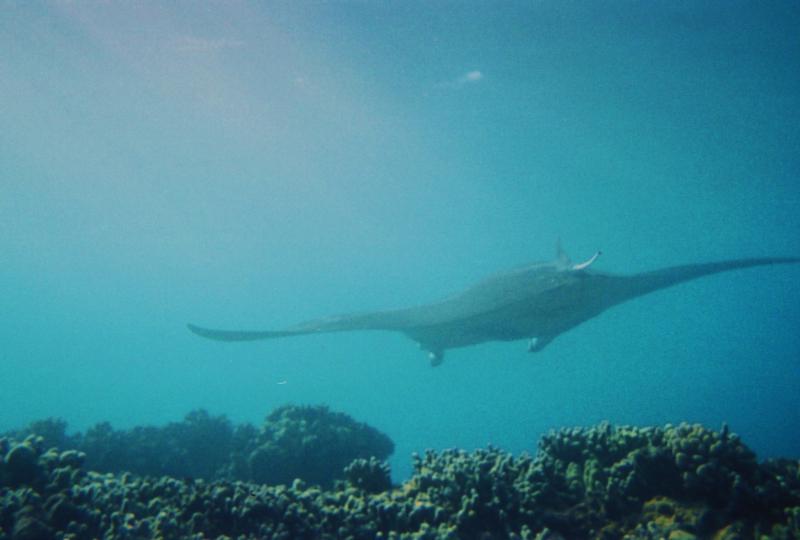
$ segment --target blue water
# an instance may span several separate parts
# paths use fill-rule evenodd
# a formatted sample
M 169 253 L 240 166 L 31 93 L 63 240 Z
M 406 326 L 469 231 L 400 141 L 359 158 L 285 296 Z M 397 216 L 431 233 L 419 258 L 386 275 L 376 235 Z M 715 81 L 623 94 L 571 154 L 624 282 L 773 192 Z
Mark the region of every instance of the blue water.
M 259 424 L 270 410 L 285 403 L 330 405 L 386 432 L 398 446 L 391 462 L 396 479 L 409 474 L 411 452 L 428 448 L 498 446 L 512 452 L 533 451 L 539 436 L 551 428 L 597 423 L 728 422 L 761 456 L 800 456 L 800 265 L 751 269 L 705 278 L 621 305 L 556 339 L 541 353 L 529 356 L 524 342 L 490 343 L 449 352 L 443 366 L 433 369 L 414 343 L 397 334 L 364 332 L 231 345 L 201 339 L 186 331 L 186 322 L 224 328 L 279 328 L 319 316 L 419 304 L 442 298 L 493 272 L 553 256 L 557 237 L 576 261 L 603 249 L 595 268 L 626 274 L 676 264 L 753 256 L 800 255 L 800 4 L 793 2 L 735 2 L 293 3 L 229 2 L 72 3 L 0 2 L 0 431 L 58 415 L 79 431 L 103 419 L 120 428 L 178 420 L 195 407 Z

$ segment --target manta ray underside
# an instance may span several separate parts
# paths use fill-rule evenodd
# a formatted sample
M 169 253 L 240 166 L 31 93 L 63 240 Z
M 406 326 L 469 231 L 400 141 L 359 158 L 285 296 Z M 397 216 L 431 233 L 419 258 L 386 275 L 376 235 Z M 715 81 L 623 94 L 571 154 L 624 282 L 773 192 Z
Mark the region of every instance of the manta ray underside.
M 209 329 L 189 324 L 188 328 L 197 335 L 218 341 L 248 341 L 318 333 L 365 330 L 385 330 L 402 332 L 427 351 L 432 365 L 438 365 L 442 362 L 445 350 L 493 341 L 529 340 L 528 351 L 540 351 L 556 337 L 613 306 L 642 295 L 707 275 L 754 266 L 799 263 L 800 258 L 788 257 L 751 258 L 677 266 L 626 276 L 597 272 L 589 268 L 599 255 L 599 251 L 585 262 L 573 264 L 558 246 L 556 261 L 535 264 L 490 277 L 455 295 L 435 303 L 410 308 L 335 316 L 309 321 L 278 331 L 245 331 Z

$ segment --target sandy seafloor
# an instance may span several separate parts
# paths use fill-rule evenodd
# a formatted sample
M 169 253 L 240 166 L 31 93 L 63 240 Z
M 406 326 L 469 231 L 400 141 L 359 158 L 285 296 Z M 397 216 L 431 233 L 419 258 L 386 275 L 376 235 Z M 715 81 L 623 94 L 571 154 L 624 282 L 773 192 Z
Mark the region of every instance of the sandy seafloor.
M 800 255 L 800 6 L 795 2 L 547 2 L 490 4 L 181 2 L 111 3 L 3 1 L 0 9 L 0 432 L 46 417 L 62 417 L 75 432 L 106 420 L 119 429 L 178 421 L 195 408 L 256 425 L 281 404 L 326 405 L 386 432 L 397 445 L 389 462 L 396 483 L 411 476 L 411 453 L 426 449 L 498 447 L 514 454 L 531 451 L 547 430 L 608 422 L 644 426 L 687 421 L 718 429 L 726 421 L 761 458 L 800 456 L 800 331 L 800 266 L 764 267 L 706 278 L 623 304 L 559 337 L 541 353 L 529 355 L 524 342 L 489 343 L 449 352 L 443 365 L 432 369 L 414 343 L 393 333 L 347 333 L 241 344 L 220 344 L 189 334 L 186 322 L 225 328 L 277 329 L 320 316 L 421 304 L 442 298 L 493 272 L 554 257 L 556 238 L 577 262 L 602 249 L 597 270 L 627 274 L 677 264 L 744 257 Z

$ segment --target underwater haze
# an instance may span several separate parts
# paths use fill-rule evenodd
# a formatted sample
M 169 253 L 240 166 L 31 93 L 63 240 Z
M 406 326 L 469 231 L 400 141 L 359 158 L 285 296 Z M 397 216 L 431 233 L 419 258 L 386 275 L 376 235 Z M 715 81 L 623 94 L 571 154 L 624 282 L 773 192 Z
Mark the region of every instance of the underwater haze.
M 413 2 L 2 2 L 0 10 L 0 432 L 56 415 L 78 431 L 104 420 L 119 428 L 176 421 L 197 407 L 259 425 L 268 412 L 283 404 L 325 404 L 382 430 L 397 444 L 391 463 L 395 479 L 407 477 L 414 450 L 495 446 L 512 452 L 534 451 L 542 433 L 564 426 L 698 422 L 717 429 L 725 421 L 762 457 L 800 455 L 800 265 L 765 266 L 706 277 L 622 304 L 562 335 L 540 353 L 528 354 L 526 342 L 495 342 L 449 351 L 443 365 L 433 368 L 411 339 L 385 332 L 338 333 L 247 343 L 221 343 L 202 339 L 186 330 L 188 322 L 216 328 L 277 329 L 327 315 L 413 306 L 441 299 L 492 273 L 554 257 L 557 238 L 576 262 L 603 250 L 592 269 L 627 274 L 680 264 L 749 257 L 800 256 L 800 8 L 795 1 Z

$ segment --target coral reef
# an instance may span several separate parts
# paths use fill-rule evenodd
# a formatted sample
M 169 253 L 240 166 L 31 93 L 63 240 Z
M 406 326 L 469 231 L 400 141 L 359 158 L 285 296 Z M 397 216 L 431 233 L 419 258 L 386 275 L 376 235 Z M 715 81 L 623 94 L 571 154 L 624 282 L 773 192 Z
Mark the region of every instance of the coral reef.
M 394 450 L 394 444 L 388 436 L 363 423 L 356 422 L 348 415 L 332 412 L 322 406 L 308 406 L 304 407 L 284 406 L 272 412 L 266 419 L 252 446 L 246 447 L 244 452 L 247 456 L 247 479 L 258 483 L 287 484 L 297 478 L 327 487 L 331 485 L 335 477 L 341 477 L 344 467 L 355 459 L 375 457 L 382 460 L 389 456 Z
M 385 434 L 342 413 L 331 412 L 324 406 L 288 406 L 278 408 L 268 415 L 260 430 L 249 424 L 235 426 L 224 416 L 212 416 L 204 410 L 191 411 L 182 422 L 172 422 L 163 427 L 137 427 L 130 430 L 115 430 L 107 421 L 91 427 L 85 434 L 66 435 L 66 421 L 50 419 L 35 422 L 23 430 L 6 434 L 20 440 L 32 435 L 40 436 L 43 446 L 78 450 L 86 454 L 86 470 L 117 473 L 128 472 L 143 476 L 214 480 L 228 479 L 274 484 L 290 484 L 295 478 L 330 487 L 335 479 L 343 479 L 343 468 L 355 459 L 374 457 L 382 461 L 394 451 L 394 444 Z
M 102 472 L 134 472 L 141 475 L 214 479 L 226 465 L 231 451 L 234 431 L 230 421 L 223 416 L 213 417 L 202 409 L 188 413 L 182 422 L 172 422 L 163 427 L 137 427 L 129 431 L 114 430 L 109 423 L 101 423 L 91 427 L 82 437 L 76 437 L 76 448 L 87 454 L 87 468 Z
M 513 456 L 492 447 L 471 452 L 451 450 L 414 455 L 414 473 L 403 485 L 391 487 L 386 466 L 378 459 L 357 458 L 343 468 L 342 479 L 326 489 L 297 479 L 283 486 L 236 481 L 144 476 L 87 471 L 88 457 L 77 451 L 46 448 L 44 436 L 0 439 L 0 539 L 177 538 L 373 539 L 494 538 L 557 540 L 576 538 L 616 539 L 723 540 L 756 538 L 795 539 L 800 537 L 800 462 L 774 459 L 760 464 L 750 450 L 725 427 L 717 432 L 695 425 L 638 428 L 601 425 L 590 428 L 560 430 L 543 437 L 536 455 Z M 277 433 L 282 428 L 310 435 L 309 418 L 325 417 L 327 410 L 289 410 L 267 418 Z M 268 431 L 250 429 L 238 434 L 245 457 L 249 445 L 257 449 L 281 439 Z M 307 420 L 305 427 L 292 426 L 299 418 Z M 296 433 L 290 440 L 304 439 Z
M 389 465 L 372 457 L 368 459 L 360 458 L 355 460 L 344 468 L 343 472 L 347 483 L 352 486 L 366 491 L 370 493 L 378 493 L 391 489 L 391 477 Z

